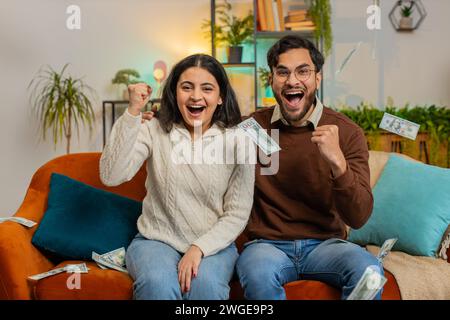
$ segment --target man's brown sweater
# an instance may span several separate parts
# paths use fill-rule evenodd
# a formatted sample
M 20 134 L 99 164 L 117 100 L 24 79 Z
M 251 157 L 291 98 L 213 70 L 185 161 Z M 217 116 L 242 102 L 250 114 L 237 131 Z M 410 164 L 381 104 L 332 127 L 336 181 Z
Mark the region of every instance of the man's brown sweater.
M 347 161 L 347 171 L 334 180 L 330 167 L 322 157 L 316 144 L 310 141 L 315 127 L 311 124 L 302 128 L 284 125 L 280 119 L 271 124 L 274 107 L 259 110 L 251 115 L 270 135 L 270 129 L 279 129 L 279 171 L 274 175 L 260 175 L 261 165 L 259 158 L 256 167 L 256 177 L 253 209 L 247 228 L 247 234 L 250 239 L 265 239 L 278 240 L 311 239 L 346 238 L 345 224 L 353 228 L 360 228 L 368 219 L 373 209 L 373 199 L 370 186 L 370 175 L 368 163 L 368 150 L 363 130 L 345 116 L 328 108 L 324 107 L 318 126 L 335 124 L 339 127 L 340 146 Z

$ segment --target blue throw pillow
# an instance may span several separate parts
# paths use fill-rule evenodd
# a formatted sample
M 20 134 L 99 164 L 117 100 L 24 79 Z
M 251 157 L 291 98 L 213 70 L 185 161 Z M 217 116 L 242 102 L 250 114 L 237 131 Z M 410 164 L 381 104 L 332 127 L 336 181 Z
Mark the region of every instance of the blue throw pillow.
M 32 239 L 32 243 L 36 246 L 66 259 L 91 260 L 92 250 L 100 254 L 122 247 L 127 248 L 137 233 L 137 220 L 142 210 L 142 203 L 113 193 L 98 189 L 60 174 L 53 173 L 51 177 L 47 210 Z
M 422 256 L 435 256 L 444 233 L 450 222 L 450 170 L 417 162 L 410 161 L 402 157 L 392 154 L 389 159 L 373 191 L 374 201 L 374 209 L 368 222 L 360 229 L 350 231 L 349 240 L 361 245 L 373 244 L 381 246 L 386 239 L 395 237 L 399 239 L 393 249 L 413 255 Z

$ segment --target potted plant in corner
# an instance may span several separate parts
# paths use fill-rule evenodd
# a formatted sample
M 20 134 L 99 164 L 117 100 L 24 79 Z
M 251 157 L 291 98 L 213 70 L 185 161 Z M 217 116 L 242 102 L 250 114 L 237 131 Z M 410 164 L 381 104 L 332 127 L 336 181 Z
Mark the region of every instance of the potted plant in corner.
M 409 5 L 403 5 L 400 10 L 401 16 L 399 27 L 400 29 L 407 30 L 412 30 L 413 28 L 413 20 L 412 16 L 414 3 L 412 0 L 410 3 L 409 1 Z
M 95 116 L 89 96 L 95 94 L 94 90 L 84 83 L 83 79 L 75 79 L 70 76 L 65 77 L 64 73 L 68 65 L 67 63 L 60 72 L 54 71 L 50 66 L 46 69 L 41 68 L 37 75 L 29 84 L 28 89 L 33 88 L 30 97 L 31 102 L 38 117 L 41 121 L 43 137 L 45 141 L 47 131 L 50 130 L 53 134 L 55 148 L 57 143 L 65 137 L 66 139 L 66 153 L 70 153 L 71 140 L 73 125 L 77 130 L 77 135 L 79 138 L 79 124 L 88 125 L 90 134 L 92 133 L 92 125 L 95 120 Z
M 133 69 L 124 69 L 117 71 L 117 72 L 112 82 L 114 84 L 123 84 L 125 85 L 125 89 L 123 91 L 123 100 L 129 100 L 128 89 L 128 85 L 140 82 L 139 78 L 140 76 L 139 72 Z
M 227 48 L 228 63 L 240 63 L 242 60 L 243 43 L 247 43 L 252 42 L 254 30 L 254 16 L 250 10 L 244 18 L 239 18 L 231 14 L 232 8 L 231 4 L 225 0 L 224 2 L 217 5 L 216 10 L 217 19 L 219 23 L 215 24 L 214 32 L 215 36 L 213 40 L 216 45 L 224 44 Z M 211 36 L 211 20 L 206 20 L 202 25 L 202 29 L 206 31 L 206 35 L 210 40 Z

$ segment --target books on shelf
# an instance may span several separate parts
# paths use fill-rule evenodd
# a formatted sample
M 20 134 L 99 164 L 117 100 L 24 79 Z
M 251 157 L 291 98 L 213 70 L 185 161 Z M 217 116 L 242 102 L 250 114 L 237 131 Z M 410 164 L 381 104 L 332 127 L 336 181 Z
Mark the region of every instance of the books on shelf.
M 286 17 L 284 19 L 285 22 L 296 22 L 303 21 L 307 19 L 307 10 L 303 10 L 305 9 L 301 10 L 292 10 L 288 12 Z
M 286 29 L 291 30 L 313 30 L 315 29 L 315 25 L 313 21 L 309 20 L 303 20 L 305 21 L 291 22 L 286 22 L 285 25 Z
M 315 29 L 315 25 L 311 18 L 308 14 L 308 10 L 304 8 L 298 9 L 297 10 L 297 6 L 295 10 L 290 8 L 287 13 L 287 15 L 284 20 L 285 24 L 285 28 L 288 30 L 313 30 Z
M 316 29 L 315 25 L 308 14 L 308 7 L 304 1 L 299 1 L 289 7 L 286 14 L 283 10 L 283 5 L 282 0 L 257 0 L 256 7 L 257 5 L 257 11 L 258 31 L 276 31 L 293 30 L 312 31 Z
M 265 7 L 264 0 L 257 0 L 256 7 L 257 5 L 257 11 L 256 9 L 257 15 L 257 20 L 259 23 L 260 27 L 260 31 L 264 31 L 267 30 L 267 22 L 265 12 Z
M 267 23 L 267 27 L 268 31 L 276 31 L 275 28 L 275 22 L 273 10 L 273 6 L 272 4 L 273 0 L 264 0 L 265 7 L 265 11 Z
M 259 23 L 260 27 L 260 31 L 285 31 L 285 21 L 283 9 L 282 0 L 257 0 L 257 19 Z

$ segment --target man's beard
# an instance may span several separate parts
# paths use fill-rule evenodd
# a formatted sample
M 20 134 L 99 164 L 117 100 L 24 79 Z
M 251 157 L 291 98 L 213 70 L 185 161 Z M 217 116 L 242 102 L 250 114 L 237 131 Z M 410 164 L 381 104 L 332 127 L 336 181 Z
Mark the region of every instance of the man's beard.
M 316 94 L 317 90 L 313 90 L 313 91 L 303 97 L 304 101 L 304 106 L 303 110 L 299 113 L 297 114 L 293 114 L 287 111 L 287 107 L 283 104 L 281 97 L 276 97 L 280 106 L 280 109 L 284 119 L 290 123 L 294 123 L 297 122 L 303 118 L 314 105 L 315 104 Z

